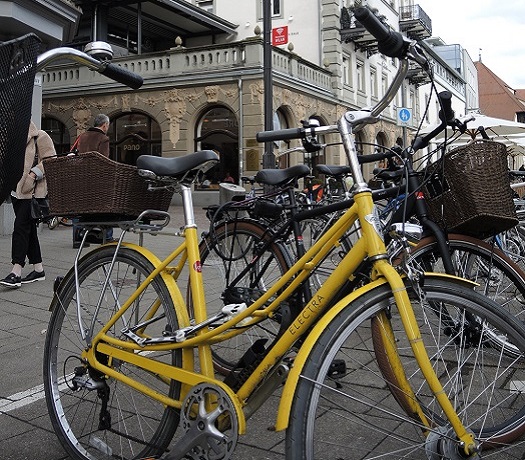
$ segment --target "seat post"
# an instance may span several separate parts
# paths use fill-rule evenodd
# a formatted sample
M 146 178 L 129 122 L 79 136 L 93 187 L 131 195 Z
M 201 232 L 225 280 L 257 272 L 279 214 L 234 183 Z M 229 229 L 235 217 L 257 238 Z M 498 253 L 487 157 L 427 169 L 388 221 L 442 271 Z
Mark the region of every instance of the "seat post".
M 186 185 L 180 185 L 180 193 L 182 198 L 182 202 L 184 215 L 185 228 L 197 227 L 195 220 L 195 216 L 194 212 L 191 187 Z

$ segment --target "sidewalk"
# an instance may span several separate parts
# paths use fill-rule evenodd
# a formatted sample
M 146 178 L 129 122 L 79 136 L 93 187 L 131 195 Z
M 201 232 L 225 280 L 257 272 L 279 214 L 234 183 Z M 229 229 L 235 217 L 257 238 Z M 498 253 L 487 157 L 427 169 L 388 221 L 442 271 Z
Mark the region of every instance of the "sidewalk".
M 46 280 L 25 285 L 18 289 L 10 289 L 0 285 L 0 345 L 2 369 L 0 380 L 0 457 L 4 460 L 58 460 L 67 459 L 52 429 L 43 397 L 42 374 L 42 359 L 45 336 L 49 315 L 48 309 L 53 295 L 52 288 L 55 277 L 63 275 L 72 265 L 77 251 L 72 248 L 72 228 L 60 226 L 53 230 L 43 226 L 40 236 Z M 284 434 L 272 432 L 270 428 L 275 423 L 276 401 L 270 401 L 248 421 L 249 435 L 241 436 L 234 456 L 234 460 L 276 460 L 284 458 Z M 149 236 L 146 245 L 160 255 L 165 255 L 177 244 L 173 237 Z M 5 277 L 10 271 L 11 238 L 3 235 L 0 239 L 0 277 Z M 173 205 L 170 209 L 171 220 L 168 228 L 176 229 L 182 225 L 182 208 Z M 196 212 L 196 221 L 200 232 L 207 230 L 208 223 L 203 210 L 198 208 Z M 32 268 L 26 267 L 23 274 L 27 274 Z

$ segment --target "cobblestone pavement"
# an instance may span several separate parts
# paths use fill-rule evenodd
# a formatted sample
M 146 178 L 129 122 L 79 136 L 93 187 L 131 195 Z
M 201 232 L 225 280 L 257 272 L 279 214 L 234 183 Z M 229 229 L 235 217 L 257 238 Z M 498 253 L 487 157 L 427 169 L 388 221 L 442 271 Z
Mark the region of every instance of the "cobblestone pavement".
M 43 396 L 42 373 L 42 359 L 45 334 L 50 314 L 48 309 L 52 296 L 53 280 L 66 272 L 73 262 L 76 252 L 72 247 L 72 229 L 60 226 L 52 231 L 45 226 L 41 229 L 40 238 L 47 280 L 24 285 L 19 289 L 10 289 L 0 285 L 0 349 L 2 353 L 0 381 L 0 457 L 4 460 L 59 460 L 68 458 L 53 433 Z M 248 423 L 249 434 L 242 436 L 233 458 L 237 460 L 277 460 L 283 458 L 283 434 L 271 431 L 275 418 L 276 401 L 269 401 Z M 11 237 L 0 235 L 0 278 L 6 276 L 10 269 Z M 174 243 L 164 237 L 147 236 L 147 246 L 164 256 Z M 182 208 L 172 205 L 170 212 L 172 219 L 170 226 L 176 228 L 182 224 Z M 196 220 L 200 230 L 206 230 L 207 224 L 203 210 L 196 210 Z M 30 272 L 28 266 L 23 274 Z

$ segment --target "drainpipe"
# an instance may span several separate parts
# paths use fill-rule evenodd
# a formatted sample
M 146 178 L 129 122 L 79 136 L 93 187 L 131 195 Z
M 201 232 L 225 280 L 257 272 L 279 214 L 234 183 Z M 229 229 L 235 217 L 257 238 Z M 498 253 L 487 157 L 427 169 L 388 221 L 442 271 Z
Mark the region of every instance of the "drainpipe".
M 241 77 L 238 80 L 238 92 L 239 106 L 238 115 L 239 113 L 238 137 L 239 141 L 238 142 L 239 168 L 239 173 L 238 184 L 242 185 L 240 178 L 244 175 L 244 168 L 243 147 L 244 143 L 243 126 L 244 122 L 243 117 L 243 83 Z
M 142 48 L 141 50 L 142 44 L 142 10 L 141 6 L 142 4 L 140 1 L 137 6 L 137 54 L 140 55 L 142 54 Z

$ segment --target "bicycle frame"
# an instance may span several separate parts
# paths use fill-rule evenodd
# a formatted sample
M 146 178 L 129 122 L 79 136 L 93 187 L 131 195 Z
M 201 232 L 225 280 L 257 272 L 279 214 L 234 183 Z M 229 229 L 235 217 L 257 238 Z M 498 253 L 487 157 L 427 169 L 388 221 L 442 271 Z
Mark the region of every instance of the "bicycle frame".
M 293 370 L 293 378 L 286 382 L 284 394 L 292 395 L 301 369 L 301 363 L 305 361 L 316 338 L 316 333 L 309 335 L 315 322 L 329 321 L 332 301 L 339 289 L 366 257 L 372 262 L 373 283 L 339 301 L 334 309 L 351 308 L 350 300 L 382 283 L 388 283 L 395 299 L 404 328 L 416 359 L 429 386 L 442 408 L 467 454 L 471 454 L 476 449 L 473 435 L 465 429 L 439 381 L 429 360 L 403 279 L 389 263 L 372 194 L 362 176 L 353 139 L 352 127 L 378 120 L 379 115 L 396 93 L 408 71 L 408 60 L 400 60 L 400 67 L 388 94 L 371 110 L 347 112 L 339 121 L 337 126 L 321 127 L 319 132 L 341 134 L 356 185 L 354 203 L 292 267 L 254 303 L 222 324 L 210 329 L 214 321 L 208 317 L 203 282 L 203 276 L 190 187 L 182 185 L 181 190 L 185 218 L 184 241 L 162 262 L 144 248 L 119 241 L 116 252 L 121 245 L 128 245 L 149 259 L 155 268 L 136 290 L 132 296 L 123 303 L 113 317 L 87 344 L 81 357 L 93 368 L 169 406 L 178 408 L 182 407 L 182 399 L 174 399 L 153 390 L 138 381 L 123 375 L 109 365 L 114 360 L 127 361 L 167 380 L 173 380 L 182 383 L 181 398 L 185 396 L 190 387 L 206 381 L 223 389 L 232 401 L 239 419 L 239 432 L 244 433 L 246 417 L 243 410 L 254 400 L 265 379 L 280 363 L 290 349 L 300 338 L 305 339 Z M 268 350 L 266 355 L 236 393 L 220 380 L 215 379 L 211 350 L 212 344 L 237 333 L 236 326 L 244 329 L 273 314 L 282 302 L 296 292 L 343 235 L 359 219 L 362 236 L 334 270 L 278 339 Z M 170 337 L 150 338 L 136 335 L 131 341 L 118 339 L 107 334 L 109 330 L 139 298 L 142 291 L 156 276 L 162 276 L 174 301 L 176 313 L 181 328 Z M 191 295 L 195 324 L 191 326 L 187 307 L 176 283 L 182 273 L 184 266 L 188 267 Z M 138 353 L 182 349 L 183 358 L 181 367 L 171 366 Z M 285 400 L 279 408 L 277 429 L 286 429 L 288 422 L 288 404 Z M 407 395 L 414 394 L 401 366 L 394 366 L 397 377 Z M 419 414 L 422 424 L 430 426 L 414 396 L 414 412 Z M 386 350 L 392 363 L 399 362 L 397 350 L 393 347 Z M 149 321 L 154 322 L 157 306 L 152 308 Z M 197 372 L 192 354 L 197 349 L 198 368 Z M 108 357 L 108 365 L 101 363 L 100 355 Z M 383 314 L 385 323 L 389 324 L 388 318 Z

